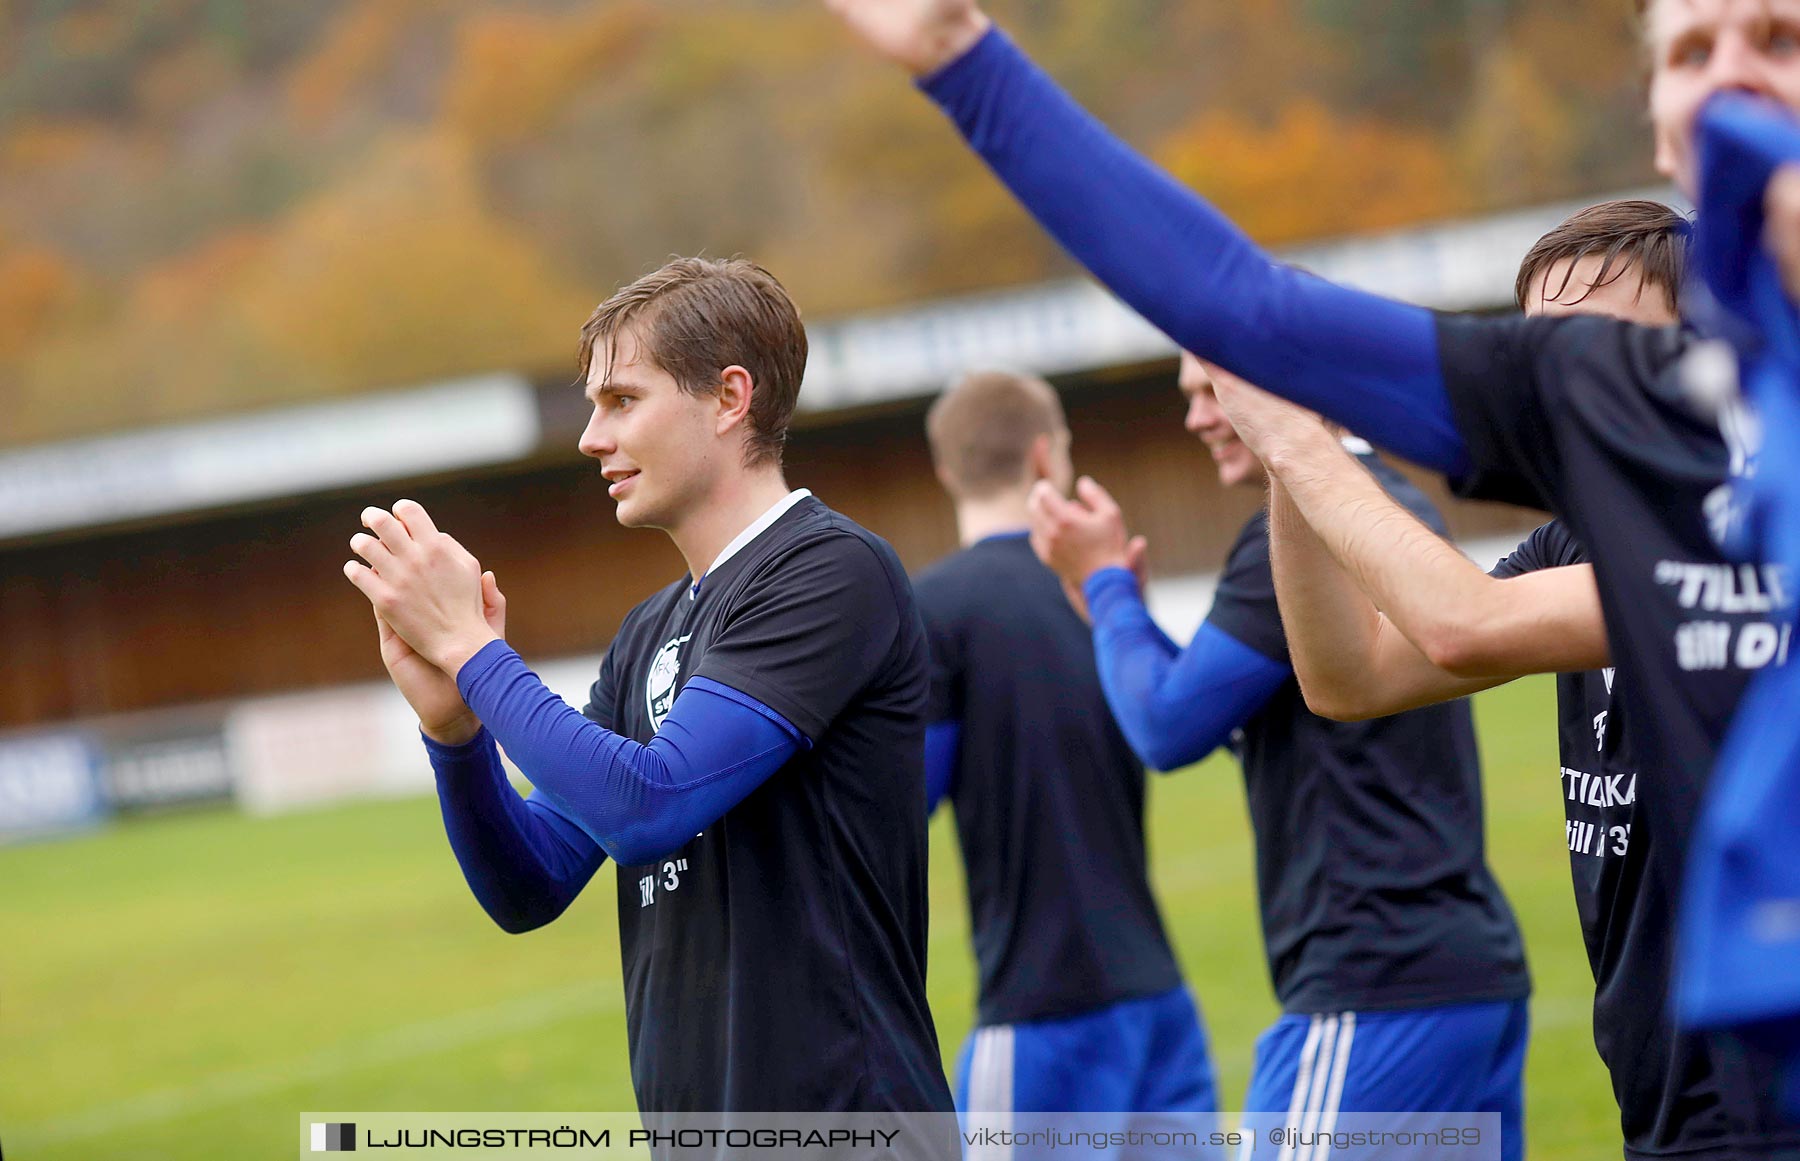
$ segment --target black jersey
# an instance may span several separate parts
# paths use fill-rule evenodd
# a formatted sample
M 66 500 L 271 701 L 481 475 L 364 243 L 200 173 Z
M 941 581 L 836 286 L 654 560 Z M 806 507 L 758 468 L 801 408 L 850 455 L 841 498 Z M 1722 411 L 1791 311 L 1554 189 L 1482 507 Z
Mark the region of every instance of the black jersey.
M 1606 996 L 1621 967 L 1629 969 L 1636 959 L 1621 955 L 1629 935 L 1629 916 L 1640 894 L 1645 851 L 1631 852 L 1630 842 L 1639 779 L 1622 731 L 1623 703 L 1614 669 L 1557 674 L 1559 764 L 1575 898 L 1590 961 L 1597 983 L 1596 1034 L 1602 1040 L 1600 1009 L 1611 1007 L 1621 1016 L 1642 1023 L 1652 1004 L 1607 1005 Z M 1559 520 L 1538 527 L 1490 572 L 1503 579 L 1548 569 L 1588 563 L 1586 552 Z M 1609 1067 L 1616 1067 L 1615 1056 L 1601 1048 Z
M 999 1024 L 1070 1014 L 1175 988 L 1181 982 L 1147 878 L 1144 814 L 1146 773 L 1112 717 L 1100 685 L 1090 630 L 1071 606 L 1054 574 L 1037 559 L 1023 534 L 991 537 L 945 559 L 916 579 L 916 591 L 933 653 L 931 720 L 960 723 L 957 777 L 950 791 L 964 862 L 980 983 L 979 1020 Z
M 1289 678 L 1235 736 L 1232 746 L 1242 762 L 1256 844 L 1257 873 L 1265 943 L 1277 997 L 1290 1014 L 1385 1009 L 1520 998 L 1530 990 L 1521 941 L 1512 912 L 1485 861 L 1479 762 L 1469 706 L 1462 700 L 1366 722 L 1338 723 L 1309 712 L 1295 680 Z M 1249 520 L 1231 552 L 1207 621 L 1284 666 L 1290 662 L 1270 565 L 1266 513 Z M 1443 520 L 1416 487 L 1372 455 L 1361 458 L 1392 497 L 1441 534 Z
M 1593 1024 L 1596 1047 L 1611 1076 L 1626 1144 L 1650 1152 L 1687 1149 L 1692 1131 L 1710 1132 L 1691 1112 L 1711 1105 L 1704 1042 L 1697 1037 L 1677 1035 L 1663 1003 L 1670 979 L 1674 901 L 1665 893 L 1670 876 L 1650 873 L 1650 865 L 1667 857 L 1647 833 L 1632 834 L 1638 793 L 1657 794 L 1657 771 L 1640 776 L 1622 729 L 1626 700 L 1614 669 L 1557 675 L 1559 767 L 1575 901 L 1595 985 Z M 1501 578 L 1588 562 L 1587 553 L 1559 520 L 1539 527 L 1491 571 Z
M 1679 328 L 1651 329 L 1600 317 L 1480 319 L 1443 316 L 1438 331 L 1444 378 L 1459 430 L 1469 446 L 1473 469 L 1457 484 L 1464 494 L 1552 510 L 1593 559 L 1615 665 L 1616 695 L 1608 705 L 1608 731 L 1639 772 L 1629 809 L 1629 839 L 1621 856 L 1603 856 L 1597 872 L 1636 878 L 1631 910 L 1611 915 L 1603 945 L 1615 946 L 1622 961 L 1613 984 L 1629 993 L 1600 999 L 1624 1012 L 1664 1013 L 1682 868 L 1712 762 L 1738 699 L 1758 669 L 1785 662 L 1789 643 L 1778 610 L 1788 596 L 1776 569 L 1727 561 L 1708 524 L 1729 512 L 1732 450 L 1715 422 L 1695 409 L 1682 385 L 1682 359 L 1692 340 Z M 1800 1149 L 1800 1134 L 1780 1119 L 1773 1099 L 1777 1062 L 1724 1037 L 1683 1038 L 1671 1051 L 1670 1068 L 1649 1112 L 1627 1109 L 1626 1144 L 1629 1156 L 1755 1156 Z M 1579 787 L 1584 796 L 1613 800 L 1613 781 Z M 1622 825 L 1597 813 L 1582 822 Z M 1622 1041 L 1615 1051 L 1621 1058 L 1637 1049 Z
M 631 611 L 606 656 L 585 716 L 629 738 L 649 742 L 685 681 L 697 674 L 741 692 L 782 716 L 808 739 L 801 751 L 713 825 L 655 865 L 618 868 L 619 917 L 633 1081 L 641 1109 L 659 1111 L 949 1111 L 952 1106 L 925 992 L 927 870 L 922 768 L 928 673 L 925 637 L 904 572 L 888 544 L 808 496 L 706 575 L 696 591 L 684 577 Z

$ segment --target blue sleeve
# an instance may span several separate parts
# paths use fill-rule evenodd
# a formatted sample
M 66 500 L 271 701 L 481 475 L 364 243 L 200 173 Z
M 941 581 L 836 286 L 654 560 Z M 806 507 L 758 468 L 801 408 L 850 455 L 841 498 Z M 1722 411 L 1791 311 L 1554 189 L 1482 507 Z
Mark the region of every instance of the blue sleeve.
M 954 790 L 958 768 L 961 734 L 960 721 L 941 721 L 930 724 L 927 728 L 925 742 L 925 763 L 927 806 L 926 813 L 928 818 L 934 812 L 943 798 Z
M 1084 594 L 1093 620 L 1097 662 L 1103 689 L 1123 733 L 1144 763 L 1158 770 L 1173 770 L 1202 759 L 1227 740 L 1232 731 L 1249 719 L 1290 675 L 1292 671 L 1210 623 L 1203 624 L 1186 650 L 1179 650 L 1154 623 L 1139 594 L 1134 576 L 1123 568 L 1097 570 L 1084 584 Z
M 1334 285 L 1274 262 L 1215 209 L 1131 150 L 1081 109 L 995 27 L 963 57 L 921 82 L 1002 181 L 1076 260 L 1177 344 L 1271 391 L 1309 407 L 1409 459 L 1459 477 L 1466 470 L 1469 456 L 1452 416 L 1441 373 L 1434 316 L 1427 310 Z
M 463 665 L 456 678 L 465 699 L 548 803 L 622 866 L 643 865 L 681 847 L 743 799 L 796 752 L 806 739 L 780 715 L 733 689 L 697 676 L 687 682 L 653 740 L 643 745 L 590 722 L 550 691 L 506 643 L 494 640 Z
M 1724 93 L 1712 98 L 1702 110 L 1698 131 L 1701 166 L 1696 266 L 1722 309 L 1710 320 L 1738 351 L 1742 393 L 1756 414 L 1761 444 L 1733 484 L 1741 517 L 1728 527 L 1723 546 L 1732 554 L 1773 560 L 1791 569 L 1800 568 L 1800 312 L 1786 290 L 1777 261 L 1764 245 L 1766 188 L 1779 167 L 1800 163 L 1800 122 L 1791 111 L 1745 93 Z
M 594 841 L 540 804 L 523 801 L 507 782 L 492 735 L 485 729 L 467 744 L 451 747 L 424 739 L 434 771 L 440 805 L 451 847 L 477 900 L 502 929 L 516 934 L 541 926 L 558 917 L 589 881 L 606 856 Z

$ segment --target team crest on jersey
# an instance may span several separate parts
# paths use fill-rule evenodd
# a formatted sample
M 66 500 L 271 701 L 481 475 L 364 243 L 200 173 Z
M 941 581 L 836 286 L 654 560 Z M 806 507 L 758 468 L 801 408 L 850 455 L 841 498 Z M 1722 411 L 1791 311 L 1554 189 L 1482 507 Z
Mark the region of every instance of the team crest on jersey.
M 1763 442 L 1761 428 L 1742 391 L 1737 357 L 1728 343 L 1717 339 L 1695 342 L 1681 360 L 1682 385 L 1693 402 L 1715 418 L 1729 454 L 1728 480 L 1709 493 L 1703 502 L 1703 512 L 1712 540 L 1729 555 L 1743 555 L 1751 547 L 1744 542 L 1749 525 L 1749 495 L 1743 483 L 1756 477 L 1756 456 Z
M 1703 510 L 1713 541 L 1729 554 L 1742 555 L 1751 548 L 1745 541 L 1749 529 L 1750 505 L 1749 494 L 1745 484 L 1756 476 L 1756 455 L 1762 445 L 1762 432 L 1756 417 L 1741 398 L 1732 399 L 1718 414 L 1719 426 L 1729 453 L 1728 480 L 1708 494 L 1703 503 Z
M 675 699 L 681 662 L 680 648 L 692 637 L 688 634 L 671 640 L 661 647 L 652 660 L 646 681 L 646 706 L 653 732 L 659 730 Z

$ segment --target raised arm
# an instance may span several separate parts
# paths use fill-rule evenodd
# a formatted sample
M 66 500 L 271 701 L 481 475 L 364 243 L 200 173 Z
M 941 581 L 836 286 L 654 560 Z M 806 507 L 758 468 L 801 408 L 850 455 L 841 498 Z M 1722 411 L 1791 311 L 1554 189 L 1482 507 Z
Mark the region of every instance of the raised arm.
M 1456 698 L 1502 682 L 1503 678 L 1462 678 L 1436 664 L 1386 618 L 1329 551 L 1295 505 L 1277 477 L 1271 481 L 1269 509 L 1272 566 L 1293 667 L 1308 706 L 1315 714 L 1342 721 L 1365 720 Z M 1344 460 L 1353 470 L 1362 470 L 1345 456 Z
M 1435 319 L 1429 311 L 1330 284 L 1275 263 L 1215 209 L 1130 149 L 1074 103 L 967 0 L 831 0 L 831 5 L 876 49 L 909 69 L 1016 197 L 1063 246 L 1111 290 L 1181 346 L 1351 427 L 1400 455 L 1454 475 L 1467 470 L 1469 453 L 1453 421 L 1439 366 Z
M 1591 567 L 1552 568 L 1505 580 L 1490 577 L 1388 495 L 1316 419 L 1228 375 L 1214 386 L 1237 431 L 1262 458 L 1286 502 L 1316 536 L 1318 543 L 1428 663 L 1455 679 L 1480 679 L 1488 684 L 1531 673 L 1581 671 L 1611 664 Z M 1318 638 L 1338 631 L 1350 635 L 1337 645 L 1369 650 L 1367 660 L 1392 664 L 1393 696 L 1409 698 L 1430 692 L 1430 677 L 1388 635 L 1381 621 L 1370 621 L 1365 610 L 1345 629 L 1323 623 L 1343 612 L 1343 586 L 1313 576 L 1318 557 L 1290 520 L 1275 544 L 1289 559 L 1277 569 L 1278 586 L 1286 580 L 1284 619 L 1315 642 L 1308 665 L 1323 691 L 1349 679 L 1319 657 Z M 1445 696 L 1458 696 L 1447 681 Z

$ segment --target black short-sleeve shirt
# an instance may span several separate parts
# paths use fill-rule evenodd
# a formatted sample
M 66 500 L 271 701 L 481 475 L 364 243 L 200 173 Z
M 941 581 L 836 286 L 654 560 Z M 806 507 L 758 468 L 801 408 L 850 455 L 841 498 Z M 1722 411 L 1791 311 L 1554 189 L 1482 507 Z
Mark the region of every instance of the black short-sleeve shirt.
M 618 868 L 619 915 L 633 1080 L 641 1109 L 658 1111 L 949 1111 L 952 1106 L 925 994 L 927 869 L 922 768 L 928 672 L 926 641 L 906 576 L 888 544 L 809 496 L 800 500 L 693 588 L 685 577 L 632 610 L 608 652 L 585 714 L 599 724 L 644 743 L 654 735 L 684 682 L 697 674 L 731 687 L 777 712 L 806 736 L 805 747 L 716 823 L 654 866 Z
M 1640 994 L 1638 1004 L 1607 1005 L 1608 984 L 1626 964 L 1622 956 L 1630 914 L 1642 892 L 1641 876 L 1645 851 L 1630 852 L 1632 824 L 1639 787 L 1636 769 L 1623 738 L 1624 701 L 1615 670 L 1609 669 L 1557 675 L 1559 756 L 1568 845 L 1578 912 L 1597 986 L 1596 1016 L 1597 1032 L 1603 1007 L 1640 1024 L 1659 1006 Z M 1588 563 L 1585 551 L 1559 520 L 1538 527 L 1490 572 L 1502 580 L 1538 571 Z M 1603 1050 L 1610 1067 L 1614 1057 Z
M 1739 698 L 1757 670 L 1785 662 L 1789 644 L 1778 611 L 1791 590 L 1775 568 L 1726 560 L 1711 531 L 1732 509 L 1730 477 L 1734 456 L 1743 455 L 1689 399 L 1682 367 L 1694 338 L 1679 328 L 1651 329 L 1597 316 L 1488 319 L 1441 315 L 1438 331 L 1443 376 L 1457 425 L 1469 448 L 1472 468 L 1456 485 L 1463 494 L 1550 510 L 1588 552 L 1594 565 L 1615 664 L 1616 690 L 1608 720 L 1641 776 L 1631 809 L 1627 865 L 1639 865 L 1639 898 L 1621 954 L 1652 960 L 1668 971 L 1682 867 L 1713 760 Z M 1631 1156 L 1757 1156 L 1800 1148 L 1800 1134 L 1781 1120 L 1773 1099 L 1777 1061 L 1725 1037 L 1707 1037 L 1704 1053 L 1676 1051 L 1678 1072 L 1653 1117 L 1626 1135 Z M 1666 994 L 1642 1002 L 1666 1005 Z
M 957 779 L 950 792 L 964 861 L 980 984 L 979 1021 L 990 1025 L 1067 1015 L 1172 989 L 1181 982 L 1147 878 L 1144 826 L 1145 771 L 1111 716 L 1100 684 L 1090 630 L 1070 605 L 1055 575 L 1037 559 L 1024 535 L 990 537 L 946 558 L 917 578 L 916 591 L 933 650 L 933 720 L 960 723 Z
M 1557 675 L 1559 769 L 1575 901 L 1595 984 L 1593 1023 L 1596 1046 L 1611 1076 L 1625 1141 L 1636 1150 L 1683 1149 L 1706 1123 L 1691 1112 L 1712 1105 L 1703 1041 L 1677 1036 L 1665 1009 L 1670 967 L 1673 902 L 1665 893 L 1668 876 L 1647 873 L 1650 864 L 1666 856 L 1647 832 L 1632 833 L 1638 796 L 1658 793 L 1657 770 L 1638 771 L 1623 733 L 1626 700 L 1614 669 Z M 1559 520 L 1539 527 L 1490 572 L 1499 579 L 1588 562 L 1586 552 Z
M 1520 998 L 1530 991 L 1521 940 L 1510 908 L 1486 863 L 1479 764 L 1469 706 L 1463 700 L 1360 723 L 1335 723 L 1311 713 L 1291 676 L 1232 739 L 1242 763 L 1256 843 L 1257 873 L 1265 943 L 1277 997 L 1287 1013 L 1385 1009 Z M 1208 617 L 1208 622 L 1283 665 L 1290 663 L 1270 566 L 1266 513 L 1248 521 L 1231 552 Z M 1360 458 L 1395 499 L 1441 533 L 1443 521 L 1421 492 L 1378 458 Z

